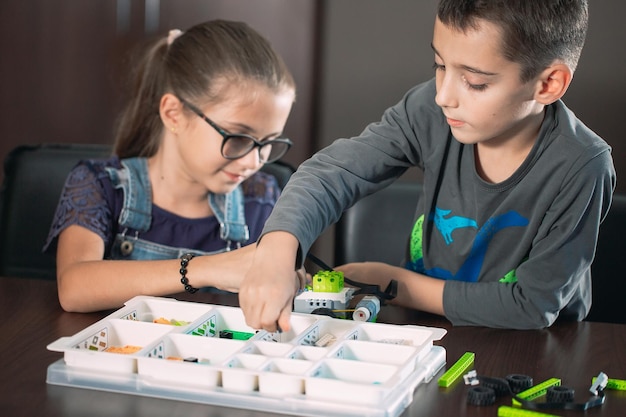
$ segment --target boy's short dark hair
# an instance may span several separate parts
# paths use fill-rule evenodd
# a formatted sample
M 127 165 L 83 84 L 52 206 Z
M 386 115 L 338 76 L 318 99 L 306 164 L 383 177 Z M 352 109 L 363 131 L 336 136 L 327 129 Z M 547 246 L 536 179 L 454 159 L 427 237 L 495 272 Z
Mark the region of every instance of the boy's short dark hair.
M 574 72 L 585 41 L 588 23 L 588 7 L 587 0 L 440 0 L 437 15 L 440 21 L 447 26 L 463 31 L 477 28 L 480 20 L 488 21 L 500 27 L 503 32 L 502 41 L 502 51 L 506 59 L 521 64 L 521 81 L 528 82 L 556 60 L 564 61 Z

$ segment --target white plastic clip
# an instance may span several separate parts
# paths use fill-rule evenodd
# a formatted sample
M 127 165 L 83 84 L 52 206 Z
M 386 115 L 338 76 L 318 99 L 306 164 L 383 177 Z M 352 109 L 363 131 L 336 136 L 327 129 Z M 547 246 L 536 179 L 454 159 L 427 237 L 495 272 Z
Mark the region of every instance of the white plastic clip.
M 331 345 L 335 342 L 336 339 L 332 334 L 328 333 L 326 334 L 325 334 L 317 340 L 314 344 L 315 346 L 320 347 L 327 347 Z
M 478 379 L 476 370 L 472 370 L 463 376 L 464 381 L 466 386 L 467 385 L 478 385 L 479 383 L 479 379 Z
M 589 390 L 592 394 L 597 396 L 599 391 L 603 391 L 605 388 L 608 382 L 608 377 L 604 372 L 600 372 L 592 385 Z

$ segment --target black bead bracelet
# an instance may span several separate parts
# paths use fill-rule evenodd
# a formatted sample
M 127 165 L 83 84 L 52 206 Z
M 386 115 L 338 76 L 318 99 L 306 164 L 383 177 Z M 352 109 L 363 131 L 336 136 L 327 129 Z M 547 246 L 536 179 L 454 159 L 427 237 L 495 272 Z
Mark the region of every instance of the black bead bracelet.
M 194 288 L 193 286 L 189 284 L 189 281 L 186 275 L 187 273 L 187 267 L 191 259 L 193 259 L 195 255 L 191 254 L 192 253 L 188 253 L 181 256 L 181 266 L 180 270 L 181 278 L 180 280 L 184 287 L 186 291 L 193 294 L 198 291 L 198 288 Z

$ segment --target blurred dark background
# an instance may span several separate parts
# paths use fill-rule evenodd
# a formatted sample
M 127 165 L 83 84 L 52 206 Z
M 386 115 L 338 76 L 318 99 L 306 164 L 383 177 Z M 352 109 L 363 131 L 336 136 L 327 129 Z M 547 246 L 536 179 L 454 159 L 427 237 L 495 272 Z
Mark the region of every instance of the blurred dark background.
M 114 123 L 126 96 L 124 84 L 132 56 L 145 42 L 176 28 L 183 30 L 202 21 L 219 18 L 245 21 L 269 39 L 294 73 L 298 88 L 298 96 L 284 133 L 296 143 L 285 159 L 296 166 L 313 152 L 339 137 L 356 135 L 370 122 L 378 120 L 385 108 L 396 103 L 408 88 L 431 77 L 433 57 L 430 47 L 436 0 L 183 0 L 1 0 L 0 8 L 0 161 L 18 144 L 53 143 L 112 143 Z M 587 43 L 572 85 L 565 97 L 566 104 L 589 126 L 613 145 L 613 154 L 618 173 L 618 191 L 626 192 L 620 174 L 626 175 L 626 141 L 623 137 L 622 118 L 626 109 L 626 26 L 623 22 L 626 3 L 615 0 L 590 1 L 590 24 Z

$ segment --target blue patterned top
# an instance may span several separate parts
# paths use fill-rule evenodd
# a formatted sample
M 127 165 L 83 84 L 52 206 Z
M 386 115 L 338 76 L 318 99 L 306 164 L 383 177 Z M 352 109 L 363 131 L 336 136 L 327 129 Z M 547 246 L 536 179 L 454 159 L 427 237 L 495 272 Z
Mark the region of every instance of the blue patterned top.
M 108 159 L 82 161 L 73 168 L 66 180 L 44 249 L 47 253 L 56 250 L 57 237 L 65 228 L 74 224 L 87 228 L 100 236 L 105 244 L 105 258 L 109 257 L 110 251 L 115 235 L 120 232 L 118 222 L 124 199 L 122 189 L 115 189 L 105 168 L 109 167 L 122 168 L 119 158 L 113 157 Z M 192 219 L 179 216 L 153 205 L 152 210 L 152 223 L 149 230 L 141 234 L 141 238 L 152 242 L 175 247 L 185 247 L 210 252 L 222 249 L 224 244 L 219 235 L 220 231 L 217 219 L 213 216 Z M 251 237 L 244 245 L 255 242 L 280 193 L 280 189 L 274 176 L 259 171 L 242 184 L 244 195 L 246 220 Z

